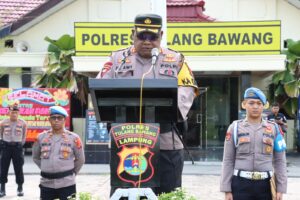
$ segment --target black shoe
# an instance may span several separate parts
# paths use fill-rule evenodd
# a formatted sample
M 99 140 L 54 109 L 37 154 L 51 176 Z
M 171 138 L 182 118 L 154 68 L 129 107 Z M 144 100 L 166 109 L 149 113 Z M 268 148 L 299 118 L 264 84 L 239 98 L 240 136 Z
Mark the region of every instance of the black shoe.
M 5 188 L 5 184 L 1 184 L 0 193 L 0 198 L 6 196 Z
M 22 185 L 18 185 L 17 192 L 17 196 L 24 196 L 24 194 L 23 190 Z

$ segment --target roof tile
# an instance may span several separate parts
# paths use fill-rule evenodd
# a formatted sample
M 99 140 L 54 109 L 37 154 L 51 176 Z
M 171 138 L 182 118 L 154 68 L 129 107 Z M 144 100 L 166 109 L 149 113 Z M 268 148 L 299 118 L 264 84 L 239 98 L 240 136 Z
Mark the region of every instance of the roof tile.
M 44 3 L 48 1 L 49 0 L 0 0 L 0 22 L 1 26 L 4 25 L 15 22 L 16 21 L 20 19 L 25 15 L 29 13 L 33 10 L 38 7 Z

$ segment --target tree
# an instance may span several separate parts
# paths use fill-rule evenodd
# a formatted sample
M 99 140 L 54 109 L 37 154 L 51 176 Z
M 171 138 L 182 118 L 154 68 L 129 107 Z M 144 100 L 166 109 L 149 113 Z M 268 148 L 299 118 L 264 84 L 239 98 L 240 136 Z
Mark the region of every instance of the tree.
M 287 44 L 287 50 L 283 50 L 282 53 L 287 55 L 285 69 L 284 71 L 276 72 L 272 77 L 272 82 L 269 86 L 269 98 L 271 102 L 278 101 L 282 109 L 291 117 L 295 118 L 297 111 L 297 102 L 300 92 L 300 41 L 293 41 L 291 38 L 285 41 Z
M 71 92 L 75 93 L 77 98 L 81 101 L 82 104 L 86 104 L 87 100 L 88 89 L 87 84 L 88 77 L 82 74 L 77 73 L 73 69 L 73 61 L 71 57 L 75 55 L 75 41 L 73 36 L 67 35 L 63 35 L 57 40 L 53 40 L 48 37 L 45 37 L 45 40 L 49 42 L 48 51 L 49 53 L 46 57 L 44 64 L 44 70 L 42 74 L 38 75 L 36 79 L 32 85 L 35 87 L 56 88 L 68 88 Z

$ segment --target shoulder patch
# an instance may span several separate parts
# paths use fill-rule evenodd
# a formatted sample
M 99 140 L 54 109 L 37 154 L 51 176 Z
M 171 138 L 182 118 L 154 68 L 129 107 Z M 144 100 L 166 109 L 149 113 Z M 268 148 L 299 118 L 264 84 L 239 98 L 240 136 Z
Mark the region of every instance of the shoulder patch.
M 197 89 L 198 89 L 197 85 L 192 72 L 186 63 L 184 62 L 178 74 L 178 86 L 188 86 L 193 87 Z
M 80 138 L 76 137 L 74 140 L 74 142 L 77 148 L 80 149 L 82 148 L 82 144 Z
M 107 72 L 111 70 L 113 64 L 110 60 L 109 62 L 106 62 L 103 67 L 101 71 L 101 78 L 104 77 L 104 76 Z

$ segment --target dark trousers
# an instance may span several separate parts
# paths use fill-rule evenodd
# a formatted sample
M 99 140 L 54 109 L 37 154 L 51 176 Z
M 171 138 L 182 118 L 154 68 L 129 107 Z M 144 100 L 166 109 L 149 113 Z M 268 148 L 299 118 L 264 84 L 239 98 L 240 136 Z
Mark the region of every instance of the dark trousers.
M 155 188 L 155 192 L 157 195 L 163 193 L 168 193 L 172 191 L 178 187 L 181 187 L 182 183 L 182 174 L 184 162 L 184 150 L 182 149 L 180 150 L 160 150 L 160 175 L 159 173 L 160 181 L 160 187 Z
M 233 200 L 272 200 L 270 185 L 270 179 L 260 180 L 252 180 L 246 179 L 241 177 L 233 176 L 232 183 L 231 187 L 232 187 Z
M 17 144 L 15 145 L 4 145 L 6 146 L 2 149 L 1 162 L 1 168 L 0 183 L 3 184 L 7 183 L 8 179 L 7 181 L 8 172 L 11 160 L 12 160 L 15 174 L 16 178 L 16 183 L 19 184 L 23 184 L 24 182 L 23 166 L 24 162 L 24 158 L 22 146 L 21 144 Z
M 67 187 L 55 189 L 54 188 L 50 188 L 44 187 L 40 185 L 40 199 L 43 200 L 52 200 L 56 199 L 63 200 L 68 200 L 68 198 L 75 198 L 76 196 L 76 185 L 72 185 Z

